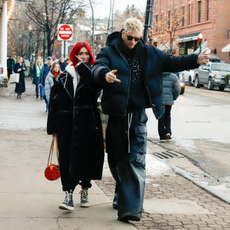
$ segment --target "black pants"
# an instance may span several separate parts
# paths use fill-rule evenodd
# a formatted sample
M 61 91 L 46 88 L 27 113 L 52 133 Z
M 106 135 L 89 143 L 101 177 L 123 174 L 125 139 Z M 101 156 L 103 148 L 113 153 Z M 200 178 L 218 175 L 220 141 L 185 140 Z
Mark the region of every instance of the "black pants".
M 9 69 L 7 70 L 8 74 L 8 81 L 10 78 L 11 73 L 12 75 L 12 69 Z
M 147 136 L 146 127 L 146 123 L 148 119 L 144 109 L 138 112 L 128 114 L 124 117 L 113 116 L 109 116 L 108 124 L 106 132 L 106 150 L 107 148 L 109 166 L 112 174 L 116 182 L 116 192 L 118 195 L 118 219 L 120 220 L 127 216 L 133 216 L 140 219 L 142 214 L 145 183 L 145 172 L 146 174 L 145 166 L 146 144 Z
M 171 107 L 173 107 L 169 105 L 165 105 L 165 111 L 163 115 L 158 121 L 158 132 L 161 140 L 164 139 L 166 139 L 166 134 L 168 133 L 172 134 L 171 129 Z
M 75 188 L 78 184 L 82 186 L 83 189 L 87 188 L 91 188 L 92 184 L 91 185 L 91 180 L 82 180 L 80 181 L 79 181 L 74 184 L 68 185 L 70 186 L 63 185 L 63 191 L 75 190 Z

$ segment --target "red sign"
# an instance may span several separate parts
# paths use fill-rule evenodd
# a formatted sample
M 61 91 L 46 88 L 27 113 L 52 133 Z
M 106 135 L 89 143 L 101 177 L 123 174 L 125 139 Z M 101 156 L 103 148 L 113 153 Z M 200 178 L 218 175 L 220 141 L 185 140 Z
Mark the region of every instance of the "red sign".
M 68 40 L 72 37 L 73 33 L 72 28 L 68 25 L 64 25 L 60 26 L 60 27 L 58 31 L 58 35 L 60 38 L 60 39 L 64 40 Z

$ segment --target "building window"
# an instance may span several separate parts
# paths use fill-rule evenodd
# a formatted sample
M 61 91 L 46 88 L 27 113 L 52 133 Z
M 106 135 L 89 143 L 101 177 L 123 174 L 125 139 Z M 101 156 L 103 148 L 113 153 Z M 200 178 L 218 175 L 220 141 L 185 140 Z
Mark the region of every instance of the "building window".
M 185 17 L 184 19 L 185 13 L 185 7 L 182 7 L 182 26 L 186 25 L 185 24 Z
M 171 11 L 168 11 L 168 29 L 170 29 L 170 19 Z
M 201 1 L 199 1 L 198 4 L 198 23 L 202 22 L 201 21 Z
M 209 0 L 207 0 L 207 22 L 209 19 Z
M 158 30 L 158 15 L 156 15 L 156 33 Z
M 191 13 L 191 5 L 189 3 L 188 8 L 188 25 L 192 24 L 191 23 L 191 17 L 190 19 Z

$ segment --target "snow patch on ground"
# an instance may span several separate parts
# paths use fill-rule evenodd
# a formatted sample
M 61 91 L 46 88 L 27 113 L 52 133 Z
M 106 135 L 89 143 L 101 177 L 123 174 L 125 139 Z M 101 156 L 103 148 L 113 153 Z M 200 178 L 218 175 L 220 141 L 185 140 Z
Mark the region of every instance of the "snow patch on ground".
M 178 138 L 180 139 L 176 139 L 176 145 L 185 147 L 187 150 L 188 151 L 191 153 L 200 153 L 200 152 L 196 147 L 193 140 L 184 139 Z
M 156 159 L 152 156 L 150 154 L 146 154 L 146 175 L 149 176 L 153 177 L 162 175 L 163 174 L 168 174 L 172 172 L 172 169 L 166 164 Z M 111 177 L 112 176 L 109 168 L 108 161 L 107 153 L 105 153 L 104 165 L 103 172 L 103 176 L 107 177 Z M 147 183 L 151 183 L 151 179 L 147 179 L 146 181 Z

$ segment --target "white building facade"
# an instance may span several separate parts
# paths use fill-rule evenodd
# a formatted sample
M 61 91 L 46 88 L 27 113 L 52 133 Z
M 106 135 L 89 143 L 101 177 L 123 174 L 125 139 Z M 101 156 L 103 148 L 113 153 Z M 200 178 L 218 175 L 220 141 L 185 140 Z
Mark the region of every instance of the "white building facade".
M 8 22 L 7 15 L 7 0 L 0 0 L 0 63 L 3 68 L 3 72 L 4 76 L 7 76 L 7 20 Z

